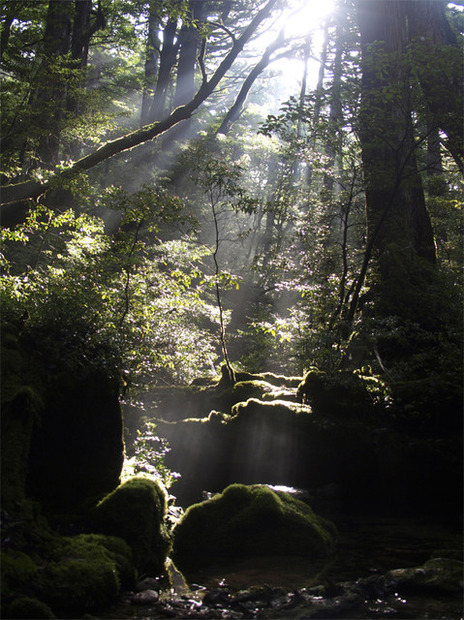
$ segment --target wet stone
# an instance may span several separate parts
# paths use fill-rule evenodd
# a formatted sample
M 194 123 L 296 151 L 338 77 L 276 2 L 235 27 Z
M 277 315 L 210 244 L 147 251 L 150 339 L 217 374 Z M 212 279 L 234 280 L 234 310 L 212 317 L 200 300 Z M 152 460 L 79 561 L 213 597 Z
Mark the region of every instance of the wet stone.
M 138 582 L 136 588 L 137 592 L 142 592 L 145 590 L 159 590 L 161 586 L 160 585 L 160 580 L 156 578 L 151 577 L 147 577 L 142 580 Z
M 159 600 L 159 591 L 147 589 L 134 595 L 131 600 L 132 604 L 137 605 L 151 605 L 155 603 Z

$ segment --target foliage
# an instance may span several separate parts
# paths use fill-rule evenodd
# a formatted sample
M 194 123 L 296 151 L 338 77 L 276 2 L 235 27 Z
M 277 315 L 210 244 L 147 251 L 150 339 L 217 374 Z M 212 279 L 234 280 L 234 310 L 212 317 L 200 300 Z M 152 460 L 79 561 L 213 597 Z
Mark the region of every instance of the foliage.
M 156 423 L 148 421 L 142 429 L 137 430 L 137 436 L 133 448 L 135 456 L 131 460 L 131 465 L 133 469 L 133 475 L 146 474 L 153 478 L 160 480 L 166 489 L 169 489 L 176 479 L 180 477 L 179 473 L 171 471 L 166 465 L 164 460 L 166 455 L 170 450 L 168 442 L 164 437 L 160 437 L 156 432 Z
M 40 342 L 43 352 L 69 365 L 101 367 L 111 374 L 123 373 L 136 383 L 156 374 L 177 381 L 192 378 L 199 368 L 209 367 L 214 361 L 212 339 L 207 330 L 211 320 L 211 308 L 202 300 L 198 264 L 204 252 L 195 247 L 186 236 L 178 241 L 162 241 L 156 236 L 161 222 L 179 221 L 180 201 L 145 186 L 140 192 L 130 196 L 120 190 L 109 191 L 100 201 L 101 207 L 111 205 L 121 211 L 119 233 L 111 237 L 106 234 L 103 221 L 96 216 L 78 215 L 69 210 L 60 216 L 44 209 L 36 211 L 21 229 L 3 232 L 3 257 L 2 304 L 4 320 L 17 319 L 23 323 L 23 329 L 31 333 Z M 15 259 L 28 241 L 26 263 L 21 265 Z

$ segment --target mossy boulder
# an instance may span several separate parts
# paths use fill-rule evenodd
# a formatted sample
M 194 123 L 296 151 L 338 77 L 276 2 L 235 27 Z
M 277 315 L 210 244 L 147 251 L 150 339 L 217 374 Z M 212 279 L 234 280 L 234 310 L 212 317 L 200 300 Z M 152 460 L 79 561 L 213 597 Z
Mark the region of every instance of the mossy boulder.
M 54 620 L 56 617 L 50 607 L 37 599 L 29 597 L 22 597 L 16 600 L 8 607 L 8 618 L 12 620 L 17 620 L 22 619 L 26 620 L 49 619 Z
M 387 580 L 393 584 L 398 591 L 405 593 L 430 590 L 446 594 L 463 593 L 463 580 L 464 562 L 455 559 L 443 558 L 434 558 L 429 560 L 422 566 L 392 570 L 387 573 Z
M 316 414 L 327 416 L 361 417 L 374 414 L 382 411 L 385 404 L 388 400 L 388 389 L 378 377 L 361 375 L 357 372 L 343 370 L 333 373 L 329 373 L 315 369 L 310 369 L 297 389 L 297 401 L 310 405 Z
M 2 473 L 1 504 L 3 509 L 18 514 L 22 511 L 26 496 L 26 481 L 28 473 L 28 459 L 33 432 L 39 421 L 43 405 L 43 396 L 40 383 L 37 377 L 37 371 L 21 345 L 18 335 L 18 325 L 2 321 L 0 342 L 1 346 L 0 364 L 1 376 L 0 386 L 1 390 L 1 469 Z
M 273 491 L 267 485 L 251 485 L 233 484 L 211 499 L 189 507 L 174 531 L 174 544 L 173 551 L 174 559 L 180 568 L 238 558 L 254 556 L 299 555 L 316 558 L 330 554 L 334 549 L 336 533 L 334 524 L 316 515 L 308 505 L 286 493 Z
M 263 395 L 272 391 L 273 387 L 271 384 L 265 381 L 254 379 L 255 380 L 240 381 L 234 384 L 232 391 L 232 398 L 233 404 L 247 400 L 250 398 L 259 398 Z
M 131 550 L 123 540 L 101 535 L 81 535 L 73 537 L 62 537 L 49 532 L 37 530 L 33 536 L 35 546 L 26 552 L 8 548 L 2 554 L 2 617 L 15 618 L 54 618 L 54 615 L 36 615 L 48 613 L 47 608 L 57 616 L 81 614 L 86 611 L 103 608 L 113 602 L 123 587 L 131 587 L 135 581 L 135 574 Z M 22 615 L 28 610 L 30 615 Z
M 2 507 L 12 513 L 19 513 L 21 504 L 28 498 L 41 502 L 46 513 L 73 510 L 77 504 L 90 497 L 109 492 L 119 484 L 124 455 L 122 416 L 119 400 L 119 380 L 105 369 L 86 367 L 53 356 L 58 354 L 43 347 L 41 340 L 18 323 L 4 321 L 2 325 L 1 352 L 1 401 Z M 69 358 L 74 359 L 71 351 Z
M 119 385 L 117 379 L 107 376 L 102 370 L 90 370 L 78 374 L 65 370 L 45 380 L 44 408 L 41 413 L 40 425 L 35 428 L 31 441 L 28 463 L 29 472 L 26 491 L 45 506 L 49 512 L 67 510 L 90 497 L 109 492 L 119 484 L 124 457 L 122 415 L 119 400 Z
M 102 533 L 122 537 L 133 551 L 135 563 L 139 571 L 157 575 L 163 571 L 164 565 L 170 546 L 170 539 L 165 520 L 167 509 L 167 493 L 160 483 L 144 477 L 134 477 L 123 483 L 99 502 L 92 517 L 92 529 Z

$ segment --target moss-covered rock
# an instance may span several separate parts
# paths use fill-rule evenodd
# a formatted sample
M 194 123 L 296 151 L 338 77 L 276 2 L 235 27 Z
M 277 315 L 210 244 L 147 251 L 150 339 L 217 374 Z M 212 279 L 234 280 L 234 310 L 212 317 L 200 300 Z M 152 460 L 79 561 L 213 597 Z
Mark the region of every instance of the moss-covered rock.
M 26 620 L 47 619 L 55 619 L 56 617 L 48 605 L 34 598 L 28 597 L 22 597 L 12 602 L 7 611 L 7 617 L 12 620 L 17 620 L 22 619 Z
M 373 414 L 381 411 L 388 400 L 388 391 L 385 385 L 377 376 L 363 376 L 356 372 L 344 370 L 333 373 L 328 373 L 314 369 L 310 369 L 297 389 L 297 401 L 309 404 L 315 413 L 319 415 L 340 415 L 352 417 L 360 417 Z
M 28 497 L 41 502 L 48 513 L 58 510 L 69 510 L 88 497 L 109 492 L 119 484 L 124 455 L 122 428 L 122 416 L 119 401 L 119 380 L 103 369 L 89 368 L 64 363 L 53 357 L 55 353 L 43 348 L 39 337 L 35 338 L 19 323 L 2 322 L 1 376 L 2 506 L 10 512 L 18 513 L 20 504 Z
M 427 590 L 431 590 L 447 594 L 462 593 L 463 589 L 463 576 L 464 566 L 463 562 L 458 560 L 445 558 L 435 558 L 429 560 L 423 566 L 391 570 L 386 576 L 388 581 L 393 583 L 398 591 L 403 592 L 414 592 Z
M 1 376 L 0 386 L 1 390 L 1 469 L 2 473 L 1 496 L 1 505 L 4 510 L 17 513 L 21 512 L 26 495 L 25 491 L 28 468 L 27 464 L 33 432 L 39 421 L 41 412 L 43 408 L 43 397 L 36 371 L 30 366 L 30 360 L 21 346 L 18 334 L 18 325 L 3 321 L 0 340 L 1 344 L 0 364 Z
M 10 613 L 14 602 L 20 599 L 39 599 L 28 604 L 38 611 L 40 600 L 50 608 L 56 616 L 80 614 L 90 610 L 102 608 L 112 603 L 119 593 L 122 586 L 131 587 L 135 581 L 135 572 L 130 548 L 123 540 L 101 535 L 81 535 L 73 537 L 62 537 L 38 528 L 31 536 L 31 541 L 35 545 L 26 552 L 8 548 L 2 554 L 2 601 L 3 617 L 53 617 L 53 615 L 21 615 L 5 616 L 5 609 Z M 27 601 L 23 600 L 23 604 L 13 613 L 20 615 L 27 606 Z
M 254 556 L 291 554 L 308 556 L 314 558 L 329 554 L 334 548 L 336 531 L 332 523 L 317 516 L 309 506 L 286 493 L 276 492 L 264 485 L 251 485 L 233 484 L 210 500 L 189 507 L 174 532 L 174 558 L 180 568 L 206 562 L 214 563 L 225 559 Z
M 166 492 L 160 483 L 143 477 L 134 477 L 125 482 L 100 501 L 93 514 L 93 527 L 96 531 L 111 535 L 120 537 L 125 540 L 132 550 L 137 568 L 141 571 L 156 575 L 162 573 L 170 544 L 170 540 L 165 521 L 167 507 Z
M 82 535 L 74 537 L 58 539 L 50 560 L 43 569 L 41 592 L 41 598 L 55 610 L 67 613 L 89 609 L 100 609 L 110 604 L 119 594 L 123 576 L 127 581 L 127 567 L 131 554 L 127 546 L 121 541 L 114 543 L 118 548 L 117 553 L 110 549 L 111 545 L 104 536 L 89 535 Z
M 232 389 L 232 398 L 233 404 L 247 400 L 250 398 L 259 398 L 263 395 L 272 391 L 273 386 L 265 381 L 255 379 L 255 380 L 240 381 L 235 384 Z
M 43 503 L 50 511 L 67 510 L 90 497 L 109 492 L 119 484 L 124 456 L 122 417 L 119 401 L 119 385 L 116 379 L 105 375 L 104 371 L 94 370 L 78 375 L 66 370 L 45 381 L 45 400 L 40 424 L 33 432 L 28 463 L 29 470 L 27 490 L 30 495 Z

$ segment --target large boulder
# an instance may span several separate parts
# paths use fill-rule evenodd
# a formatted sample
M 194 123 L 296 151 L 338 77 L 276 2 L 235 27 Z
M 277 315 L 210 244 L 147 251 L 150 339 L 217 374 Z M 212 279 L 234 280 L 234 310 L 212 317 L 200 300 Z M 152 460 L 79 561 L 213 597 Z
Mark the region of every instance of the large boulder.
M 311 558 L 316 558 L 330 554 L 334 549 L 336 530 L 332 523 L 316 515 L 308 505 L 286 493 L 273 491 L 267 485 L 251 485 L 233 484 L 211 499 L 189 507 L 174 531 L 174 559 L 180 568 L 251 556 L 302 555 Z
M 122 416 L 119 401 L 119 385 L 117 379 L 108 376 L 102 371 L 96 369 L 74 374 L 67 370 L 45 379 L 44 384 L 44 406 L 40 415 L 40 422 L 33 431 L 28 462 L 27 493 L 54 511 L 72 508 L 87 498 L 109 492 L 119 484 L 124 457 Z
M 170 538 L 166 527 L 167 495 L 165 490 L 160 483 L 143 477 L 134 477 L 123 483 L 99 502 L 92 517 L 91 530 L 123 538 L 133 551 L 135 564 L 140 572 L 156 575 L 162 573 L 170 545 Z
M 43 503 L 46 513 L 73 511 L 83 500 L 109 492 L 119 484 L 124 455 L 122 416 L 119 401 L 119 382 L 117 377 L 100 368 L 84 367 L 80 364 L 61 363 L 56 352 L 43 352 L 40 343 L 22 331 L 20 325 L 6 322 L 2 325 L 1 351 L 2 463 L 2 506 L 10 512 L 18 512 L 27 497 Z

